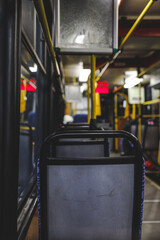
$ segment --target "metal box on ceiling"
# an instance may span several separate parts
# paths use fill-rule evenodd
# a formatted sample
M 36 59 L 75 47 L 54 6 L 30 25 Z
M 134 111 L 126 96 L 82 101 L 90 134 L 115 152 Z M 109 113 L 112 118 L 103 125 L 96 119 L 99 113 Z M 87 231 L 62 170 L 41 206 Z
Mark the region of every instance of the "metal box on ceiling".
M 141 100 L 141 104 L 143 104 L 145 100 L 145 92 L 144 87 L 141 87 L 141 91 L 139 91 L 139 87 L 130 87 L 132 88 L 128 88 L 128 98 L 129 104 L 139 104 L 140 98 Z
M 118 48 L 118 0 L 57 0 L 55 2 L 56 30 L 55 47 L 58 48 L 60 53 L 73 54 L 103 54 L 108 55 L 112 54 L 114 50 Z

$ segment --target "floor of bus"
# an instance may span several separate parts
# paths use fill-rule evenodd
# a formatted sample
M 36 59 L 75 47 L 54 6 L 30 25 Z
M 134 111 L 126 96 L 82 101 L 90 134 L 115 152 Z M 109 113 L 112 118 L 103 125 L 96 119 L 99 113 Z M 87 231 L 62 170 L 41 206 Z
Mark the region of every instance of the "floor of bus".
M 142 236 L 142 240 L 160 240 L 160 186 L 158 185 L 147 177 L 145 177 L 145 195 L 143 217 Z M 38 210 L 36 210 L 30 226 L 25 240 L 38 240 Z

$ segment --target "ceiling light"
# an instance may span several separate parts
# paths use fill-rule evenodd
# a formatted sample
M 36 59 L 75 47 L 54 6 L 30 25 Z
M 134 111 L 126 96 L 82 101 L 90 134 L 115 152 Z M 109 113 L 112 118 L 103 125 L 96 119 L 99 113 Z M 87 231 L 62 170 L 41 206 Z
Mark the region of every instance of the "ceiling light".
M 29 70 L 32 72 L 37 72 L 37 65 L 35 63 L 33 67 L 29 67 Z
M 89 69 L 82 69 L 80 72 L 79 78 L 79 82 L 87 82 L 89 74 L 91 73 L 91 70 Z
M 129 88 L 133 87 L 143 81 L 143 78 L 137 78 L 131 77 L 127 79 L 126 78 L 124 88 Z
M 138 73 L 137 72 L 136 70 L 131 70 L 133 71 L 125 71 L 125 76 L 129 76 L 136 77 Z

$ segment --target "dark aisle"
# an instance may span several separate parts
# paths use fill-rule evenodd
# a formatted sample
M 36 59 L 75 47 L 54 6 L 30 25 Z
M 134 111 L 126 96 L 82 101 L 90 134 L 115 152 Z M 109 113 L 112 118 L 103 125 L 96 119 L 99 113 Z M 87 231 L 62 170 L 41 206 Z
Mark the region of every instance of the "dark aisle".
M 145 197 L 144 204 L 143 219 L 142 236 L 142 240 L 160 240 L 160 187 L 154 183 L 146 177 L 145 180 Z

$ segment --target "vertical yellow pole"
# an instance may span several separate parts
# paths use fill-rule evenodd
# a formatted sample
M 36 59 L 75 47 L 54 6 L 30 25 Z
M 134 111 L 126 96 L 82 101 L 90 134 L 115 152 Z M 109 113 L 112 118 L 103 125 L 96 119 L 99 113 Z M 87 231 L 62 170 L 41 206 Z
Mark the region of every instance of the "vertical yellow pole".
M 126 102 L 126 107 L 125 112 L 125 116 L 127 119 L 128 121 L 129 117 L 129 104 L 127 99 Z
M 118 130 L 118 106 L 117 108 L 118 100 L 117 102 L 118 98 L 117 94 L 115 94 L 114 97 L 114 106 L 115 120 L 115 130 Z M 115 150 L 118 151 L 118 140 L 119 139 L 115 138 Z
M 101 116 L 101 108 L 100 95 L 99 93 L 94 94 L 96 95 L 96 116 Z
M 88 114 L 88 123 L 90 123 L 90 77 L 88 77 L 87 86 L 87 100 Z
M 141 129 L 141 83 L 139 83 L 139 97 L 138 112 L 139 117 L 138 120 L 138 134 L 139 142 L 141 143 L 142 142 Z
M 91 119 L 96 119 L 96 103 L 95 88 L 95 77 L 96 63 L 96 59 L 94 55 L 92 55 L 91 58 Z
M 73 115 L 76 115 L 77 109 L 77 103 L 75 102 L 73 102 Z
M 75 102 L 73 102 L 73 115 L 76 115 L 77 109 L 77 103 Z M 73 79 L 73 83 L 76 84 L 76 78 L 74 77 Z
M 158 163 L 160 166 L 160 101 L 159 103 L 159 141 L 158 154 Z M 159 100 L 160 98 L 160 89 L 159 91 Z
M 22 113 L 21 116 L 21 122 L 24 122 L 24 113 Z
M 132 119 L 135 120 L 136 116 L 136 105 L 134 103 L 132 106 Z

